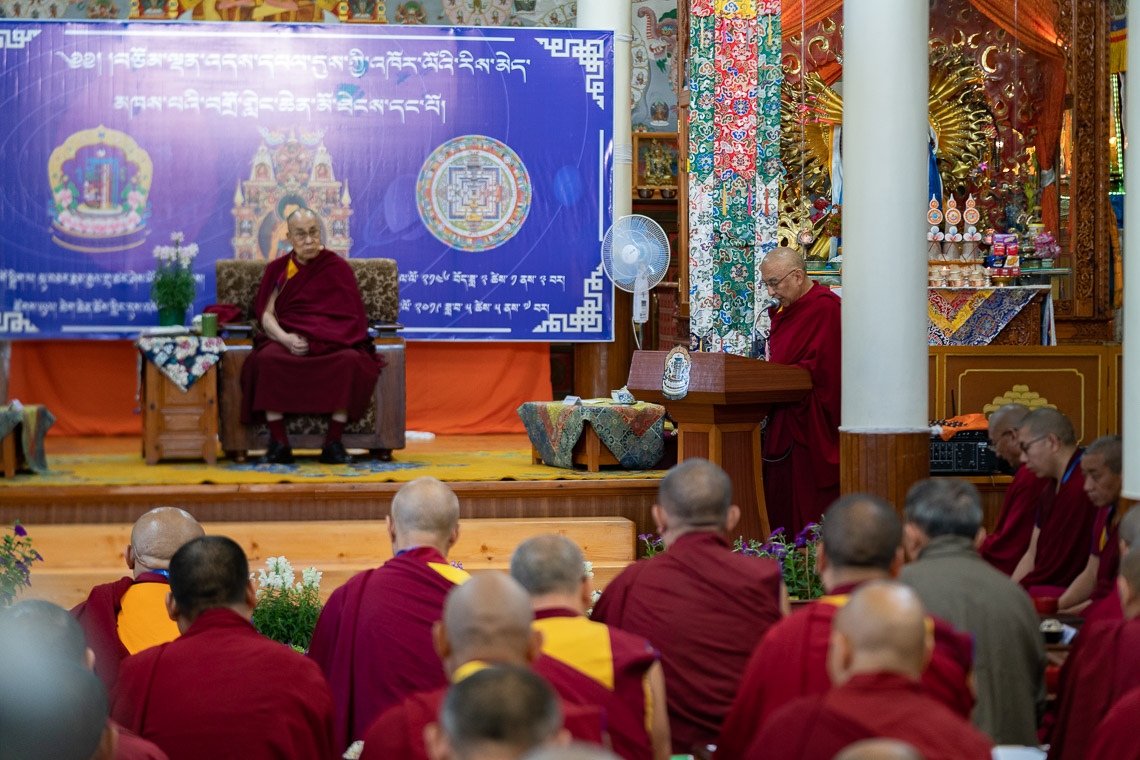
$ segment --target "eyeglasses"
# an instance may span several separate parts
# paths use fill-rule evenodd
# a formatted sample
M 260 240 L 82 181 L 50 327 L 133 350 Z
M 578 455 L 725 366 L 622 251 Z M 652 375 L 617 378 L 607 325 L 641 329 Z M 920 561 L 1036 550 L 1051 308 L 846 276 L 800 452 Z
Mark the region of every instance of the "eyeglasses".
M 320 240 L 321 232 L 319 228 L 314 228 L 309 230 L 295 230 L 290 232 L 288 236 L 298 240 L 315 239 Z
M 767 290 L 771 291 L 778 287 L 781 282 L 793 273 L 801 270 L 793 269 L 787 272 L 782 276 L 778 278 L 771 278 L 761 281 L 767 286 Z
M 1025 442 L 1021 442 L 1018 444 L 1020 449 L 1022 453 L 1027 453 L 1029 449 L 1032 445 L 1045 439 L 1049 437 L 1048 435 L 1044 435 L 1030 441 Z
M 1007 429 L 999 435 L 996 441 L 990 440 L 987 445 L 987 449 L 992 452 L 996 453 L 999 445 L 1002 440 L 1008 436 L 1012 436 L 1016 434 L 1014 429 Z

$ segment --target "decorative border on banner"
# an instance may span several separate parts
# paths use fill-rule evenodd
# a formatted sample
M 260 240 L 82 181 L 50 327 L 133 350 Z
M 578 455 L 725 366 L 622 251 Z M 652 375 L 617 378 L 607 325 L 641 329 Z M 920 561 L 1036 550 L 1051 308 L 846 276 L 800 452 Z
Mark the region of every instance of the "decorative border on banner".
M 585 90 L 602 109 L 606 111 L 605 98 L 604 42 L 600 40 L 585 40 L 550 38 L 535 38 L 554 58 L 563 58 L 574 57 L 584 69 L 586 76 L 586 85 Z
M 541 323 L 533 329 L 533 333 L 603 333 L 604 291 L 605 278 L 603 276 L 603 268 L 600 263 L 590 276 L 583 283 L 584 302 L 571 314 L 552 313 Z
M 41 30 L 37 29 L 0 29 L 0 49 L 22 49 L 35 38 L 41 34 Z
M 38 327 L 25 316 L 23 312 L 19 311 L 5 311 L 0 314 L 0 334 L 11 333 L 39 333 Z

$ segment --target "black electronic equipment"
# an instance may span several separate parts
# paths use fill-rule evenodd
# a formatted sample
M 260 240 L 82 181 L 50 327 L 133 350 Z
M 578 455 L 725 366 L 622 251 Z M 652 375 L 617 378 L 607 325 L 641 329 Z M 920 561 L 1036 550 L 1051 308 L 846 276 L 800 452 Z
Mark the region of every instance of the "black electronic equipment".
M 936 435 L 932 436 L 930 444 L 930 475 L 984 475 L 1003 474 L 1008 470 L 1004 466 L 1004 461 L 999 459 L 988 447 L 988 432 L 974 430 L 959 432 L 947 441 Z

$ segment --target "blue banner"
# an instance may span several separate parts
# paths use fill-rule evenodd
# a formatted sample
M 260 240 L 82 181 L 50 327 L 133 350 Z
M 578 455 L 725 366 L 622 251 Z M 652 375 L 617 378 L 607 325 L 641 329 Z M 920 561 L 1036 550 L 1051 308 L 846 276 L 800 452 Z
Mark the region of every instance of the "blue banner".
M 214 301 L 214 262 L 220 258 L 269 259 L 288 253 L 284 219 L 294 208 L 312 208 L 323 219 L 325 247 L 354 258 L 394 257 L 400 269 L 400 318 L 407 338 L 443 340 L 611 341 L 613 289 L 600 268 L 600 243 L 612 216 L 612 32 L 557 29 L 212 24 L 136 22 L 55 23 L 0 22 L 0 178 L 0 338 L 124 337 L 158 321 L 149 293 L 157 246 L 170 246 L 172 234 L 198 246 L 196 312 Z

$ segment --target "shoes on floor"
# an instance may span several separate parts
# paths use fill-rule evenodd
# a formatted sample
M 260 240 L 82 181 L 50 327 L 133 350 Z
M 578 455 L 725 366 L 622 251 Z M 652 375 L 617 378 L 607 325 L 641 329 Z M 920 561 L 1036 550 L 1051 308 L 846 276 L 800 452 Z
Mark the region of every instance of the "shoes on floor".
M 353 457 L 348 454 L 343 444 L 340 440 L 335 440 L 325 445 L 318 460 L 320 463 L 341 465 L 350 464 L 354 461 Z
M 292 449 L 288 444 L 279 441 L 275 439 L 271 439 L 266 453 L 257 459 L 255 463 L 259 465 L 268 464 L 293 464 L 295 460 Z

